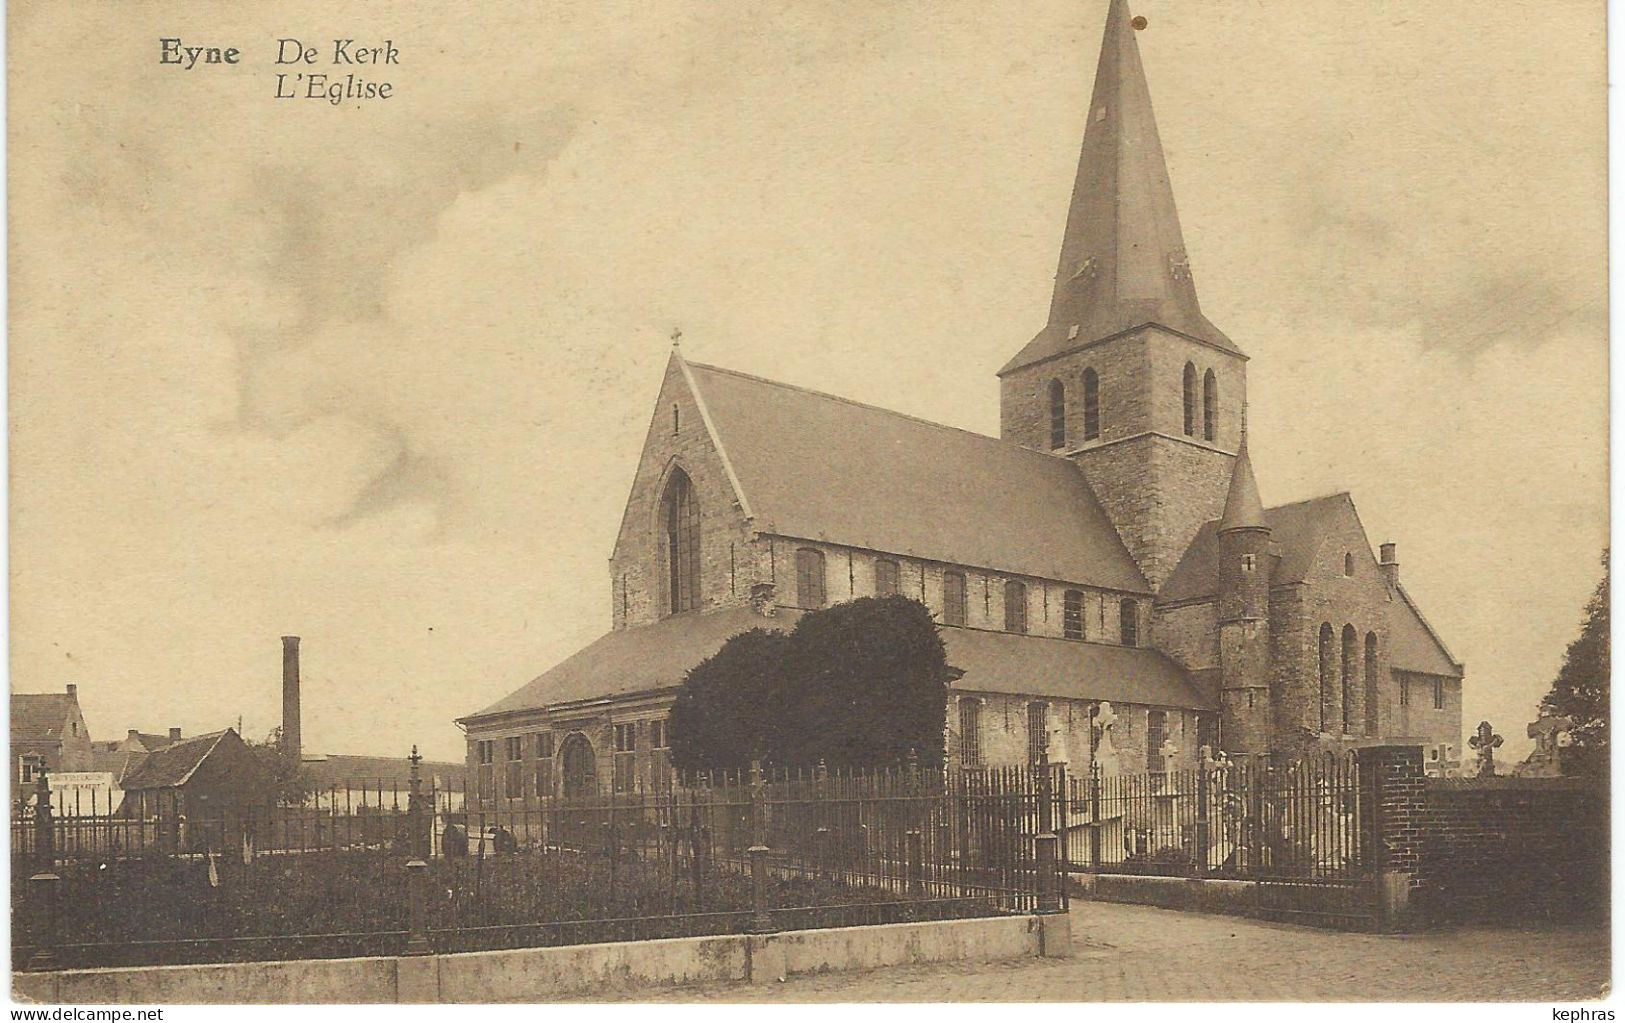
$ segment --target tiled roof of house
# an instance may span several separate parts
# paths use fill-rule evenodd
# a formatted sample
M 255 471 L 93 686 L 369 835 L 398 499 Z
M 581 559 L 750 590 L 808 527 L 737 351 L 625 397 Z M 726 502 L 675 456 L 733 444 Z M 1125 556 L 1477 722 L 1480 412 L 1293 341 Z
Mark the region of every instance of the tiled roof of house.
M 119 743 L 98 743 L 93 744 L 92 752 L 91 771 L 111 773 L 116 783 L 122 784 L 123 779 L 129 774 L 146 758 L 147 754 L 139 751 L 121 751 L 116 748 Z
M 12 741 L 39 741 L 60 739 L 72 715 L 72 700 L 64 693 L 49 693 L 31 694 L 13 693 L 11 697 L 10 730 Z
M 152 751 L 123 779 L 123 788 L 127 790 L 165 788 L 183 785 L 224 736 L 233 730 L 227 729 L 187 738 Z
M 1077 466 L 1065 458 L 1027 449 L 1012 443 L 839 398 L 719 368 L 690 363 L 687 370 L 759 531 L 808 540 L 819 540 L 935 561 L 1137 593 L 1150 589 Z
M 954 688 L 973 691 L 1024 694 L 1202 709 L 1210 705 L 1173 661 L 1153 650 L 959 628 L 941 628 L 949 663 L 963 673 Z M 745 607 L 700 614 L 675 616 L 652 624 L 610 632 L 505 698 L 464 720 L 671 688 L 680 685 L 689 670 L 716 652 L 728 638 L 754 628 L 789 630 L 806 611 L 782 609 L 768 619 Z
M 396 787 L 404 792 L 410 781 L 410 765 L 405 757 L 396 758 L 330 754 L 313 756 L 308 754 L 301 761 L 301 769 L 310 785 L 317 789 L 348 786 L 369 787 L 382 785 L 386 792 Z M 462 784 L 466 768 L 462 763 L 423 760 L 420 765 L 420 777 L 426 785 L 437 776 L 443 784 Z

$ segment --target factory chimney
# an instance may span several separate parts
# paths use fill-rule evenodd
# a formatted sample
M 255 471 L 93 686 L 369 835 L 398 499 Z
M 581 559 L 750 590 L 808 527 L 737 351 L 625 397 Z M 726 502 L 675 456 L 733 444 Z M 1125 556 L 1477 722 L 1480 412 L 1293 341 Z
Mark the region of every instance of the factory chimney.
M 300 691 L 299 636 L 283 636 L 283 688 L 282 695 L 283 707 L 282 742 L 284 751 L 297 761 L 302 753 L 300 721 Z

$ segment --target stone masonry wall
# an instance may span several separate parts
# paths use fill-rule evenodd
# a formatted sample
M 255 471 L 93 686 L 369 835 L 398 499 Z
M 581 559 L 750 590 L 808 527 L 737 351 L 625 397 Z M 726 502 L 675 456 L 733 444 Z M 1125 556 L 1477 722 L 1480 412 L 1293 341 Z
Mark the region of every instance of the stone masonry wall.
M 767 564 L 761 578 L 775 585 L 775 602 L 782 607 L 798 607 L 796 551 L 809 547 L 824 554 L 826 599 L 831 604 L 875 594 L 875 562 L 882 558 L 899 564 L 899 593 L 922 601 L 941 623 L 943 611 L 943 577 L 950 569 L 962 572 L 966 578 L 966 627 L 1002 632 L 1005 624 L 1005 582 L 1013 580 L 1025 584 L 1027 601 L 1027 635 L 1064 637 L 1064 593 L 1071 588 L 1084 594 L 1084 640 L 1114 644 L 1121 643 L 1119 603 L 1124 599 L 1134 599 L 1139 612 L 1140 646 L 1150 645 L 1146 633 L 1150 619 L 1149 597 L 1093 588 L 1072 583 L 944 564 L 804 539 L 774 536 L 760 540 Z
M 701 610 L 747 602 L 757 565 L 752 537 L 721 458 L 709 436 L 678 362 L 674 358 L 668 365 L 653 419 L 635 475 L 610 566 L 614 628 L 653 622 L 667 613 L 662 543 L 661 504 L 673 467 L 679 467 L 689 475 L 699 505 L 701 554 L 700 575 Z
M 1271 626 L 1275 665 L 1277 736 L 1288 752 L 1298 753 L 1347 748 L 1409 737 L 1395 725 L 1399 689 L 1390 669 L 1388 625 L 1389 603 L 1393 598 L 1351 505 L 1324 529 L 1303 583 L 1271 591 Z M 1355 635 L 1349 729 L 1342 728 L 1342 640 L 1345 625 L 1353 625 Z M 1374 732 L 1367 728 L 1366 635 L 1377 637 L 1377 658 L 1374 684 L 1377 701 L 1377 726 Z M 1331 671 L 1325 689 L 1324 718 L 1321 703 L 1320 628 L 1325 623 L 1332 627 Z M 1353 555 L 1353 575 L 1344 575 L 1345 554 Z

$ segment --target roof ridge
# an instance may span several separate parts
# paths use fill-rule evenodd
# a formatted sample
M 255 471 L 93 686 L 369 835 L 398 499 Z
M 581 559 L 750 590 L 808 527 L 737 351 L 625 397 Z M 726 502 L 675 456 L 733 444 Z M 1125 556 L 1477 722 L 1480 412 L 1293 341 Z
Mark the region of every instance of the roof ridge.
M 964 428 L 938 422 L 832 393 L 711 364 L 687 361 L 687 365 L 696 369 L 708 370 L 845 404 L 850 406 L 869 410 L 934 428 L 958 433 L 1008 449 L 1076 466 L 1070 459 L 1064 456 L 1025 447 L 1012 441 Z
M 1416 617 L 1425 631 L 1452 665 L 1465 675 L 1465 664 L 1456 657 L 1433 627 L 1416 602 L 1401 583 L 1395 580 L 1395 588 L 1403 601 Z

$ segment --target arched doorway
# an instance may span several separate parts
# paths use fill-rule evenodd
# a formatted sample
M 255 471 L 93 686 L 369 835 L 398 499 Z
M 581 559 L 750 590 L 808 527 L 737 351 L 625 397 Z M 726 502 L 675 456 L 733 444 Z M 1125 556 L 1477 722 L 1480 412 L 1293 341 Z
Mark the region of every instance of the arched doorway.
M 565 738 L 561 749 L 563 794 L 565 798 L 581 798 L 594 796 L 597 792 L 595 757 L 592 745 L 581 732 L 573 732 Z

